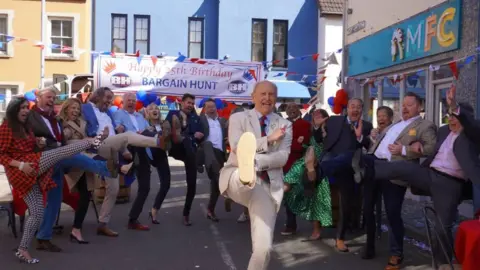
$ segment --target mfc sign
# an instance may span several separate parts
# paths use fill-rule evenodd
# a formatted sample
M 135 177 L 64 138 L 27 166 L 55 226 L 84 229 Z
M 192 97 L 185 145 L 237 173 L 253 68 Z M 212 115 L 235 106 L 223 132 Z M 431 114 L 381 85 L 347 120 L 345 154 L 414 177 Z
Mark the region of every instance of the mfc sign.
M 453 7 L 447 7 L 440 15 L 432 14 L 425 18 L 425 20 L 421 20 L 415 25 L 409 25 L 406 30 L 405 53 L 402 58 L 402 49 L 401 43 L 402 37 L 400 28 L 394 31 L 392 41 L 392 46 L 399 48 L 400 59 L 402 60 L 412 54 L 427 54 L 431 51 L 438 50 L 447 49 L 456 43 L 458 36 L 458 27 L 456 27 L 455 22 L 459 11 Z

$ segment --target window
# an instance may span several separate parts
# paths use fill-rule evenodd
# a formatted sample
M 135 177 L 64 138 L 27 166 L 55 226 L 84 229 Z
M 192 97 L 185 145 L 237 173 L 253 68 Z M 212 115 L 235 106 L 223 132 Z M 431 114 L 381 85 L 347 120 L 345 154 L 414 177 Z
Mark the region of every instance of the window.
M 278 20 L 274 20 L 273 46 L 273 55 L 272 59 L 273 63 L 273 66 L 278 67 L 287 67 L 288 61 L 283 60 L 288 58 L 287 44 L 288 38 L 288 21 Z
M 5 35 L 11 36 L 12 35 L 13 27 L 13 10 L 0 10 L 0 34 L 4 34 L 0 36 L 0 57 L 12 57 L 13 55 L 13 47 L 12 43 L 7 43 L 8 39 Z
M 64 55 L 71 56 L 73 53 L 73 41 L 74 37 L 73 32 L 73 19 L 69 18 L 50 18 L 51 29 L 50 41 L 52 45 L 51 48 L 51 55 Z
M 189 55 L 187 55 L 191 58 L 203 58 L 203 48 L 204 42 L 203 44 L 204 24 L 204 19 L 202 18 L 189 18 L 189 39 L 188 43 Z
M 123 14 L 112 14 L 112 51 L 120 53 L 126 53 L 127 51 L 127 15 Z
M 47 16 L 48 20 L 47 25 L 47 32 L 48 40 L 46 45 L 51 45 L 46 47 L 47 53 L 47 58 L 55 60 L 58 59 L 73 59 L 78 60 L 79 55 L 75 54 L 77 53 L 76 49 L 78 44 L 78 24 L 80 16 L 79 14 L 69 13 L 48 13 Z
M 2 84 L 0 84 L 0 112 L 5 112 L 8 104 L 13 96 L 18 94 L 18 85 Z
M 145 54 L 149 54 L 150 52 L 150 16 L 146 15 L 135 15 L 134 18 L 135 24 L 135 28 L 134 37 L 135 35 L 134 51 L 135 53 L 138 49 L 141 53 Z
M 252 61 L 259 62 L 266 61 L 266 36 L 267 24 L 267 20 L 263 19 L 253 19 L 252 24 Z

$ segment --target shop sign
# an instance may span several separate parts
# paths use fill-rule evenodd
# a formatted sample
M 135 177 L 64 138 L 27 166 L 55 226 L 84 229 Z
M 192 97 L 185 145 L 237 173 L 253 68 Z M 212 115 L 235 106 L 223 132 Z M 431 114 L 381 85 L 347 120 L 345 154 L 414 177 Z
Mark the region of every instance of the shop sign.
M 348 76 L 353 76 L 388 67 L 410 61 L 458 49 L 460 45 L 461 21 L 461 0 L 454 0 L 445 3 L 422 13 L 370 36 L 364 38 L 349 45 Z

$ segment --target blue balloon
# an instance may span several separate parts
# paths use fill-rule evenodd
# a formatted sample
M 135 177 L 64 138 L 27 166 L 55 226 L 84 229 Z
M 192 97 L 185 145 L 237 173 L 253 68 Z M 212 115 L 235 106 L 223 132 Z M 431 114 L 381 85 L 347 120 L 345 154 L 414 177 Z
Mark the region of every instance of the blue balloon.
M 198 106 L 199 108 L 203 108 L 205 103 L 208 98 L 204 98 L 199 102 Z
M 328 99 L 328 103 L 332 108 L 334 105 L 334 97 L 332 96 L 333 97 L 329 97 Z
M 34 92 L 32 91 L 30 91 L 24 94 L 25 99 L 27 99 L 29 101 L 35 101 L 35 97 L 36 99 Z
M 161 105 L 161 100 L 162 99 L 158 98 L 153 102 L 158 106 Z
M 119 109 L 118 106 L 113 105 L 113 107 L 112 105 L 109 109 L 110 113 L 114 113 Z
M 217 109 L 222 109 L 224 108 L 224 104 L 222 100 L 217 98 L 216 97 L 215 102 Z
M 144 104 L 148 102 L 147 92 L 145 91 L 137 91 L 136 95 L 137 99 L 138 100 L 144 103 Z
M 148 93 L 147 96 L 148 104 L 150 104 L 156 101 L 157 100 L 157 96 L 156 95 L 152 93 Z

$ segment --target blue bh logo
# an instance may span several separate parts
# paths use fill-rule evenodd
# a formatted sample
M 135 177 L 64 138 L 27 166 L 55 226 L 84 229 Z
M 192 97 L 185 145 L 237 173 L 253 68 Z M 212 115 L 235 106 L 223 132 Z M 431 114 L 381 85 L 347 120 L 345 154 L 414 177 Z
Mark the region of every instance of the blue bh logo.
M 127 74 L 123 73 L 117 73 L 113 75 L 112 76 L 110 80 L 111 84 L 116 87 L 121 88 L 127 87 L 131 85 L 131 79 Z
M 232 82 L 228 85 L 228 89 L 231 93 L 236 94 L 241 94 L 246 92 L 247 90 L 248 92 L 249 85 L 243 81 L 241 80 L 237 80 Z

